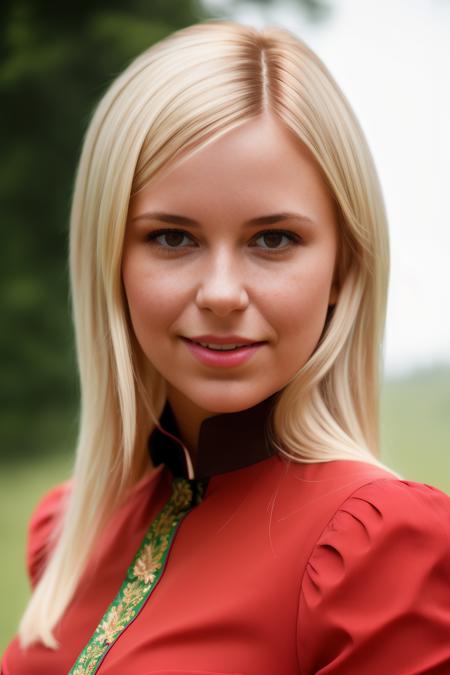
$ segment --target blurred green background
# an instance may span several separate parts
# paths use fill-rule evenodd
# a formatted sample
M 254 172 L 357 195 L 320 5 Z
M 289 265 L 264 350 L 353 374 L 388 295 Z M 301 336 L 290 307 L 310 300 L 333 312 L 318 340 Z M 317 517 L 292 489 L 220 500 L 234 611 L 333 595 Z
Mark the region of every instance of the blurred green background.
M 230 16 L 194 0 L 130 0 L 126 3 L 96 0 L 60 5 L 44 0 L 3 1 L 0 10 L 0 65 L 1 125 L 0 182 L 2 245 L 0 249 L 0 306 L 3 329 L 0 334 L 0 354 L 2 378 L 0 416 L 0 532 L 3 552 L 0 588 L 0 652 L 4 649 L 14 632 L 29 593 L 24 567 L 26 527 L 32 508 L 46 490 L 69 475 L 77 424 L 77 385 L 67 277 L 67 228 L 73 179 L 82 139 L 94 106 L 112 79 L 144 48 L 177 29 L 208 18 Z M 450 455 L 443 450 L 450 447 L 450 368 L 445 365 L 386 380 L 383 391 L 383 459 L 408 479 L 426 482 L 450 493 Z M 325 21 L 330 8 L 324 1 L 296 0 L 307 21 Z

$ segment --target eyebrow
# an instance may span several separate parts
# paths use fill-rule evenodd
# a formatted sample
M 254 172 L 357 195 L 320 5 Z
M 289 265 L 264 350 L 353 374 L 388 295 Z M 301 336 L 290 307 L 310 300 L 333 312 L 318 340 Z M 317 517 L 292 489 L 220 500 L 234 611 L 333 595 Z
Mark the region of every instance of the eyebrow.
M 244 226 L 251 226 L 268 225 L 294 218 L 308 225 L 316 225 L 308 216 L 293 212 L 282 212 L 273 214 L 256 217 L 244 222 Z M 132 222 L 139 220 L 155 220 L 163 222 L 187 226 L 196 227 L 202 225 L 197 221 L 187 217 L 175 214 L 171 214 L 162 212 L 147 212 L 132 218 Z

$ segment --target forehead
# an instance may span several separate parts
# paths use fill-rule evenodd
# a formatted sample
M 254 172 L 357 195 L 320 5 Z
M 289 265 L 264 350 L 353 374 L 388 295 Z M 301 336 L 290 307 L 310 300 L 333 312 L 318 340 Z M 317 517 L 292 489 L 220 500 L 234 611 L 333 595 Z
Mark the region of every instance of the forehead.
M 130 205 L 130 216 L 136 216 L 148 209 L 177 211 L 201 220 L 210 218 L 212 214 L 225 213 L 231 218 L 235 214 L 245 221 L 260 214 L 301 209 L 311 219 L 331 219 L 334 214 L 334 207 L 321 171 L 309 150 L 279 121 L 266 115 L 247 121 L 206 145 L 163 169 L 158 176 L 133 196 Z

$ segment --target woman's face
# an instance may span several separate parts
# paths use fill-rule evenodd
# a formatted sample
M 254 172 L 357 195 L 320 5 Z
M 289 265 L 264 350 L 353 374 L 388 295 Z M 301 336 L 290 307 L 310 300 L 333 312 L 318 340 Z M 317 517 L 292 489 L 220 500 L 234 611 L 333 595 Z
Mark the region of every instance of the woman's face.
M 193 156 L 182 158 L 131 199 L 123 256 L 123 281 L 133 327 L 138 341 L 145 355 L 166 381 L 169 401 L 183 402 L 198 413 L 236 412 L 252 406 L 284 387 L 313 353 L 324 327 L 328 305 L 335 302 L 337 294 L 333 281 L 338 239 L 336 214 L 322 178 L 310 154 L 274 117 L 262 116 L 229 131 Z M 205 336 L 232 337 L 233 342 L 261 343 L 254 349 L 247 347 L 233 352 L 213 351 L 207 348 L 195 350 L 189 339 Z

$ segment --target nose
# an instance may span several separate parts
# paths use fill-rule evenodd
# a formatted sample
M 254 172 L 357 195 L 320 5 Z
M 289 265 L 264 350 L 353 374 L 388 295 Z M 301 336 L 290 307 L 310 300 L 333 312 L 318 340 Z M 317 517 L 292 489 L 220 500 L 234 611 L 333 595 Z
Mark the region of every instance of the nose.
M 239 261 L 233 258 L 233 254 L 222 249 L 209 259 L 207 265 L 201 269 L 201 276 L 196 297 L 197 306 L 201 309 L 207 309 L 219 316 L 223 317 L 236 310 L 242 311 L 248 304 L 249 300 L 247 292 L 243 284 L 243 271 L 239 265 Z

